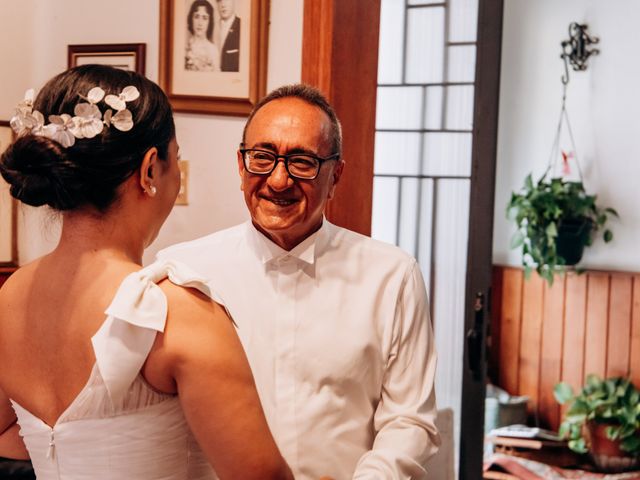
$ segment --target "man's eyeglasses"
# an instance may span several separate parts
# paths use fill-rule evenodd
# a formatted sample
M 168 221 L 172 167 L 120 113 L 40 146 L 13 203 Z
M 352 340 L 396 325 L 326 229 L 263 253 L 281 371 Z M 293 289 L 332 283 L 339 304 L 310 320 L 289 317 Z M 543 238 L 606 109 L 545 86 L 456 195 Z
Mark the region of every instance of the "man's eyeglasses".
M 311 180 L 316 178 L 322 163 L 329 160 L 338 159 L 340 155 L 337 153 L 323 158 L 311 154 L 295 153 L 284 155 L 278 155 L 271 151 L 259 149 L 239 149 L 242 155 L 245 168 L 248 172 L 258 175 L 270 175 L 276 167 L 279 159 L 282 158 L 289 176 L 306 180 Z

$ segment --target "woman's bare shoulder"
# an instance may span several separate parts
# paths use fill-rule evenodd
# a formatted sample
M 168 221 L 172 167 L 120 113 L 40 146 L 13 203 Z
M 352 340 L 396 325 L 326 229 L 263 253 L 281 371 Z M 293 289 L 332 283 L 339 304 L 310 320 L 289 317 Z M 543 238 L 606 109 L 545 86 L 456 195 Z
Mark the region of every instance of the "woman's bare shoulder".
M 4 300 L 11 298 L 15 299 L 20 293 L 24 293 L 37 277 L 37 273 L 42 259 L 38 259 L 20 267 L 10 275 L 0 289 L 0 303 Z
M 182 355 L 190 355 L 196 353 L 197 349 L 209 350 L 212 343 L 226 343 L 231 339 L 235 344 L 236 334 L 231 321 L 224 308 L 206 295 L 194 288 L 189 288 L 177 285 L 168 280 L 164 280 L 158 284 L 166 296 L 168 307 L 167 322 L 164 334 L 164 344 L 175 353 Z

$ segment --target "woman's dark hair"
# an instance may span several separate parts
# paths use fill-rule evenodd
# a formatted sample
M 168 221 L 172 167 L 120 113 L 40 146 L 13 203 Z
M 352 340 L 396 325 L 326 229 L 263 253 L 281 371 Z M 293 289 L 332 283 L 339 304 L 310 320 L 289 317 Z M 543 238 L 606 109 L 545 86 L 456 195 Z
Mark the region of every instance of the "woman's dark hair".
M 93 87 L 99 86 L 108 94 L 119 95 L 127 85 L 134 85 L 140 92 L 139 98 L 126 104 L 133 117 L 133 129 L 123 132 L 112 126 L 103 128 L 102 132 L 92 138 L 77 139 L 72 147 L 65 148 L 53 139 L 29 134 L 20 137 L 0 156 L 0 174 L 10 185 L 11 196 L 33 206 L 48 205 L 57 210 L 69 210 L 84 206 L 92 206 L 101 211 L 107 210 L 117 198 L 117 191 L 120 185 L 139 169 L 145 153 L 152 147 L 157 147 L 160 159 L 167 160 L 169 143 L 175 136 L 175 128 L 170 103 L 159 86 L 139 74 L 101 65 L 86 65 L 73 68 L 56 76 L 46 84 L 35 99 L 34 108 L 43 114 L 46 122 L 49 115 L 74 114 L 74 108 Z M 102 101 L 96 104 L 103 114 L 109 107 Z
M 205 0 L 195 0 L 190 7 L 187 19 L 187 24 L 189 32 L 193 35 L 196 35 L 193 26 L 193 16 L 199 7 L 204 7 L 209 15 L 209 21 L 206 35 L 209 41 L 213 42 L 214 12 L 213 7 L 209 1 Z

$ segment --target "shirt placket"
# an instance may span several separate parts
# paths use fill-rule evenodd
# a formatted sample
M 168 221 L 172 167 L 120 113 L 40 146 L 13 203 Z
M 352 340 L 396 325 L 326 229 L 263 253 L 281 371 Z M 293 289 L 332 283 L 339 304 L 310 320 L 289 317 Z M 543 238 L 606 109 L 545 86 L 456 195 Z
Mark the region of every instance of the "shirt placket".
M 276 347 L 275 372 L 275 395 L 278 414 L 280 445 L 293 470 L 297 470 L 298 465 L 296 411 L 295 337 L 296 292 L 298 272 L 295 259 L 288 256 L 278 259 L 277 302 Z

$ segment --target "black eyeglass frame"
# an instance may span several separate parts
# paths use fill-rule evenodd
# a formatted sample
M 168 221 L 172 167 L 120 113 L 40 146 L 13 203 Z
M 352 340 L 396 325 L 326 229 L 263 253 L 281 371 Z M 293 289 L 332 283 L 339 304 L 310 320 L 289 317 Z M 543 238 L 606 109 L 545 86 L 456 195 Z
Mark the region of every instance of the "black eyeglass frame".
M 251 174 L 265 176 L 271 175 L 276 168 L 280 159 L 282 158 L 287 172 L 290 177 L 303 180 L 314 180 L 318 175 L 323 164 L 327 161 L 340 159 L 340 153 L 335 153 L 326 157 L 322 157 L 309 153 L 296 153 L 279 155 L 272 151 L 258 148 L 241 148 L 238 149 L 242 156 L 245 169 Z M 301 177 L 292 173 L 289 169 L 289 159 L 292 157 L 298 157 L 300 156 L 305 156 L 315 159 L 319 164 L 316 172 L 313 177 Z M 247 161 L 246 152 L 260 152 L 269 154 L 274 156 L 275 160 L 271 169 L 267 172 L 254 172 L 250 170 Z

